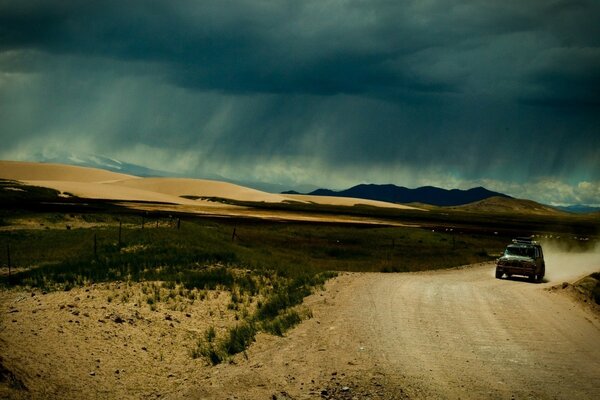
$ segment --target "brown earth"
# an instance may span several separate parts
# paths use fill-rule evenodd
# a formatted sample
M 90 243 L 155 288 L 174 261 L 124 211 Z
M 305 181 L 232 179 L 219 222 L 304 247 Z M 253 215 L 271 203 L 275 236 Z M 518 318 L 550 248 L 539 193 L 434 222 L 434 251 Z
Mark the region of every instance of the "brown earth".
M 311 296 L 305 302 L 314 315 L 281 338 L 261 333 L 249 350 L 226 363 L 210 368 L 203 359 L 191 359 L 189 349 L 210 323 L 222 330 L 236 322 L 226 308 L 229 294 L 210 295 L 204 302 L 197 301 L 181 310 L 135 308 L 132 302 L 107 301 L 107 296 L 118 291 L 115 287 L 96 286 L 47 295 L 9 291 L 1 294 L 0 352 L 4 369 L 4 395 L 38 398 L 212 398 L 261 399 L 361 398 L 384 399 L 409 398 L 486 398 L 585 399 L 600 398 L 600 318 L 568 296 L 546 289 L 558 283 L 533 284 L 519 280 L 498 280 L 493 278 L 493 263 L 436 272 L 397 274 L 344 274 L 326 284 L 326 289 Z M 27 390 L 8 389 L 9 381 L 16 387 L 20 382 Z
M 529 215 L 568 215 L 568 213 L 559 209 L 541 204 L 531 200 L 510 198 L 495 196 L 486 199 L 463 205 L 448 207 L 448 209 L 458 210 L 470 212 L 497 213 L 517 213 Z
M 595 288 L 600 288 L 600 281 L 591 275 L 583 278 L 573 283 L 565 282 L 552 286 L 547 290 L 554 292 L 560 292 L 572 297 L 574 301 L 581 303 L 582 305 L 590 310 L 600 317 L 600 305 L 595 298 L 594 294 L 594 290 L 599 290 Z

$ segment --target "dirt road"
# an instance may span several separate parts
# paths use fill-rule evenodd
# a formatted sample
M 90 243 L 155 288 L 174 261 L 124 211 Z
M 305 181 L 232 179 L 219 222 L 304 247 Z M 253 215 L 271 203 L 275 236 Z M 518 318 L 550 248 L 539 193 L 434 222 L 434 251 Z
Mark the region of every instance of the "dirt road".
M 242 398 L 265 398 L 275 395 L 279 398 L 314 398 L 322 396 L 336 398 L 484 398 L 587 399 L 600 398 L 600 320 L 566 296 L 543 289 L 553 283 L 533 284 L 523 281 L 493 279 L 493 264 L 486 264 L 461 269 L 411 274 L 346 274 L 331 283 L 326 291 L 308 299 L 315 316 L 298 327 L 285 338 L 261 337 L 248 353 L 248 359 L 239 358 L 234 365 L 216 366 L 214 376 L 206 376 L 190 394 L 210 398 L 218 394 Z
M 600 324 L 564 299 L 540 290 L 540 286 L 516 281 L 499 281 L 491 279 L 490 268 L 484 267 L 443 273 L 400 276 L 372 283 L 365 297 L 373 310 L 366 332 L 374 338 L 373 344 L 391 370 L 399 371 L 436 396 L 483 398 L 510 398 L 511 394 L 519 398 L 600 398 Z
M 325 288 L 305 300 L 314 315 L 280 338 L 262 333 L 245 354 L 238 354 L 231 362 L 209 367 L 203 359 L 192 359 L 188 352 L 194 340 L 193 332 L 204 332 L 215 318 L 226 314 L 228 295 L 211 294 L 210 301 L 197 302 L 184 313 L 165 309 L 158 313 L 131 303 L 107 302 L 107 296 L 115 296 L 117 283 L 44 294 L 6 292 L 0 300 L 0 398 L 26 398 L 221 399 L 432 399 L 600 399 L 600 318 L 562 292 L 543 290 L 568 278 L 542 284 L 494 279 L 494 264 L 485 264 L 450 270 L 407 274 L 345 273 L 327 283 Z M 27 386 L 24 392 L 1 388 L 10 385 L 13 375 Z M 125 316 L 116 324 L 115 315 Z M 572 257 L 565 259 L 574 265 Z

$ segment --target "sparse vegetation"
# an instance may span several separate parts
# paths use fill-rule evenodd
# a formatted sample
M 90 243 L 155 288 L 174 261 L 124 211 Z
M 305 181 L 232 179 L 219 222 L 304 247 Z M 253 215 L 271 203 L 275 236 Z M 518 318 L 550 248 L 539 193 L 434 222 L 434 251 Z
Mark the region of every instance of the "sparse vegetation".
M 303 317 L 298 311 L 294 310 L 289 310 L 278 316 L 270 320 L 264 322 L 262 326 L 264 330 L 269 333 L 280 336 L 289 329 L 295 326 L 302 321 Z
M 447 267 L 490 259 L 504 244 L 504 239 L 482 234 L 436 232 L 411 228 L 366 228 L 329 225 L 317 226 L 269 223 L 246 224 L 237 228 L 238 239 L 231 241 L 232 225 L 199 220 L 186 222 L 179 230 L 167 227 L 141 229 L 130 224 L 131 217 L 113 217 L 113 224 L 103 228 L 60 230 L 25 229 L 0 232 L 1 251 L 10 245 L 12 265 L 30 269 L 12 276 L 9 283 L 37 287 L 62 289 L 66 284 L 81 285 L 85 283 L 119 280 L 172 282 L 166 285 L 182 283 L 185 288 L 213 289 L 220 285 L 227 287 L 234 285 L 242 292 L 255 293 L 259 282 L 257 278 L 265 273 L 291 277 L 328 271 L 379 271 L 383 270 L 404 271 Z M 244 269 L 252 273 L 232 276 L 231 266 Z M 123 222 L 121 247 L 118 242 L 118 218 Z M 457 240 L 440 240 L 447 239 L 453 234 Z
M 45 229 L 0 230 L 0 264 L 9 256 L 2 253 L 9 249 L 13 274 L 0 277 L 0 285 L 38 288 L 44 291 L 65 290 L 101 282 L 122 282 L 125 287 L 106 296 L 107 303 L 131 302 L 154 311 L 167 310 L 183 310 L 196 301 L 205 301 L 228 291 L 230 300 L 226 306 L 233 316 L 231 329 L 217 332 L 213 326 L 192 347 L 190 354 L 193 358 L 202 357 L 214 364 L 245 350 L 260 330 L 279 336 L 310 315 L 310 311 L 298 309 L 304 298 L 340 271 L 368 271 L 399 272 L 443 268 L 490 260 L 504 248 L 507 238 L 492 231 L 433 227 L 425 228 L 361 226 L 326 224 L 317 225 L 238 220 L 221 222 L 189 217 L 179 224 L 180 219 L 164 215 L 144 216 L 145 229 L 141 229 L 140 215 L 104 213 L 86 213 L 79 215 L 52 212 L 32 215 Z M 74 219 L 104 224 L 93 228 L 47 229 L 48 225 L 61 226 Z M 364 212 L 378 216 L 382 211 L 369 208 L 352 208 L 353 212 Z M 141 295 L 130 293 L 128 287 L 133 282 L 140 282 Z M 3 224 L 11 225 L 12 214 L 1 214 Z M 18 216 L 25 219 L 29 214 L 22 212 Z M 324 207 L 320 212 L 335 212 Z

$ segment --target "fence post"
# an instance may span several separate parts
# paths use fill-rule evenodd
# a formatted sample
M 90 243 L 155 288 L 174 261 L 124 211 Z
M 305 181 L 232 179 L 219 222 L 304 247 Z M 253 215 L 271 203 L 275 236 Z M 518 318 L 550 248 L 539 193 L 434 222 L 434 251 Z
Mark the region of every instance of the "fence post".
M 7 242 L 7 254 L 8 270 L 8 274 L 10 277 L 11 273 L 11 263 L 10 250 L 10 246 Z
M 97 236 L 95 232 L 94 235 L 94 259 L 97 260 Z
M 145 218 L 142 214 L 142 219 L 141 228 L 143 231 L 145 223 Z
M 233 234 L 232 232 L 232 237 L 231 241 L 234 242 L 236 235 L 236 228 L 234 225 Z
M 177 224 L 177 230 L 181 229 L 180 228 L 181 223 L 181 219 L 179 218 L 178 217 Z
M 118 239 L 118 247 L 120 248 L 122 243 L 122 239 L 121 241 L 122 235 L 122 222 L 123 221 L 119 220 L 119 224 Z

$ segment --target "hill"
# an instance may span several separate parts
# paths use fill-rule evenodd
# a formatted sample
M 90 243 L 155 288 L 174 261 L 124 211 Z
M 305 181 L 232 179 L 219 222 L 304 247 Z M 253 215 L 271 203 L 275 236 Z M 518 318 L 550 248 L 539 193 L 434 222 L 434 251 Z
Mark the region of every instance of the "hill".
M 538 203 L 532 200 L 518 199 L 507 197 L 494 196 L 483 200 L 464 205 L 450 207 L 451 209 L 470 212 L 491 213 L 515 213 L 535 215 L 564 215 L 568 213 L 556 208 Z
M 466 190 L 454 189 L 450 190 L 429 186 L 411 189 L 390 184 L 385 185 L 367 184 L 361 184 L 345 190 L 339 191 L 334 191 L 327 189 L 319 189 L 308 194 L 310 195 L 360 198 L 395 203 L 421 203 L 439 206 L 454 206 L 467 204 L 493 197 L 497 197 L 510 198 L 510 197 L 501 193 L 491 191 L 482 187 L 478 187 Z

